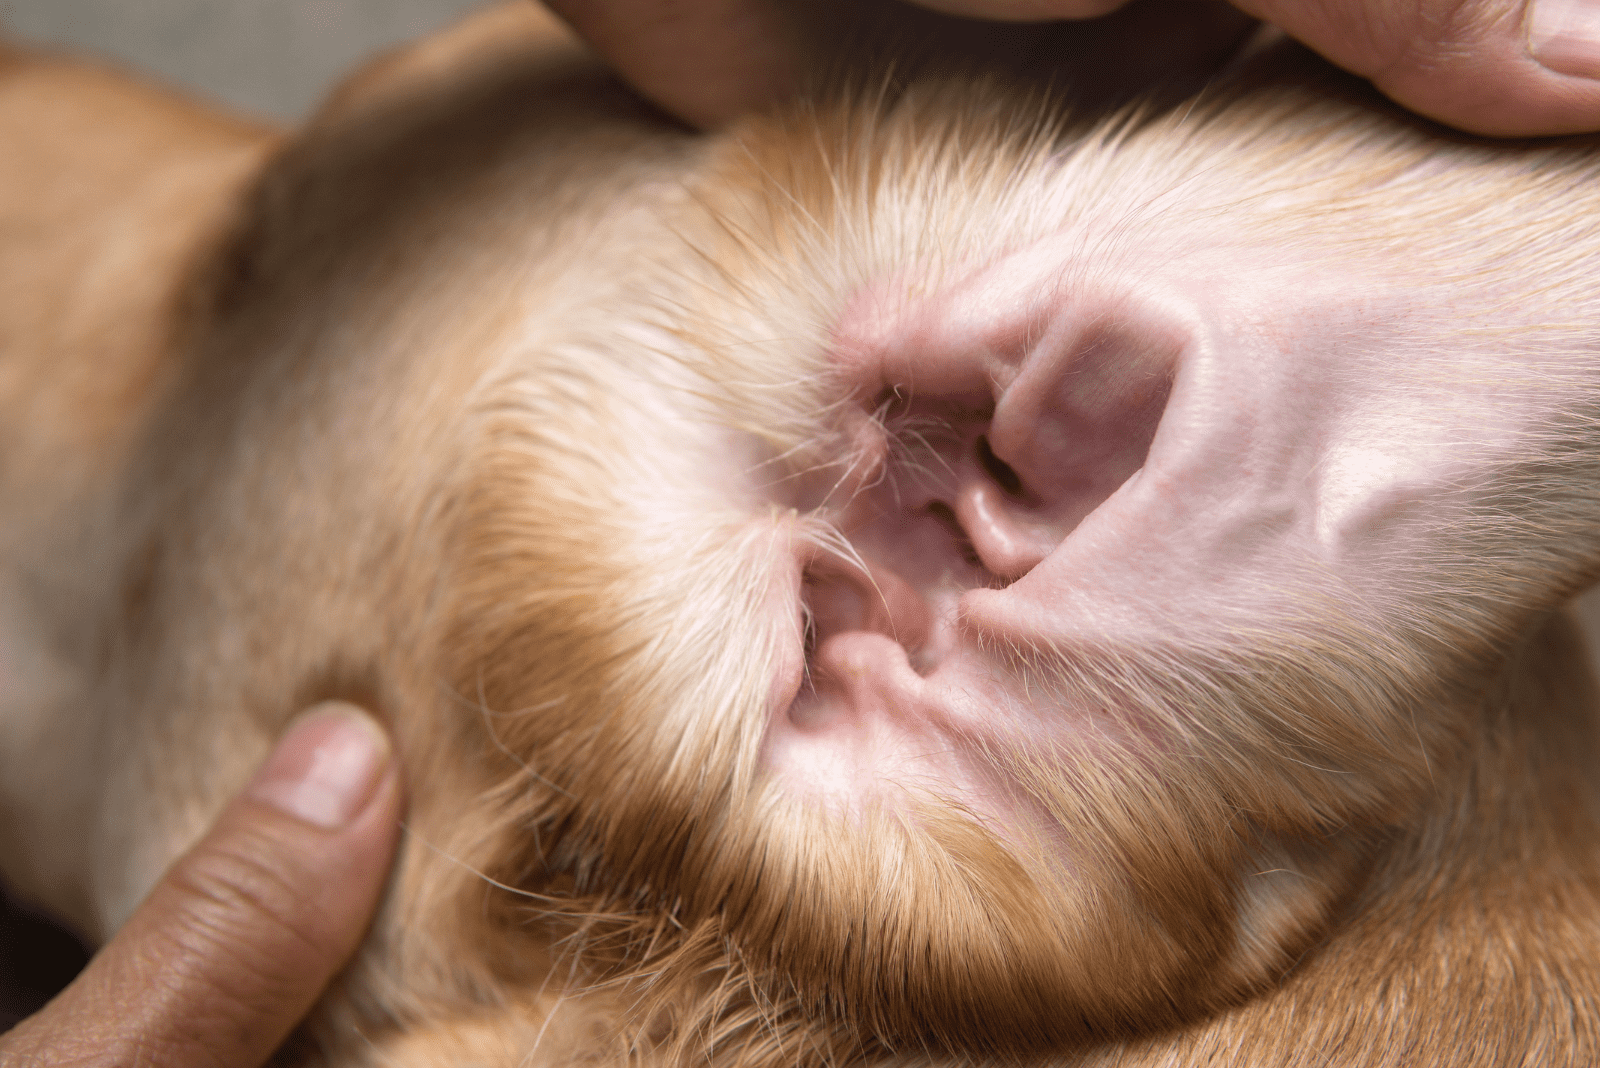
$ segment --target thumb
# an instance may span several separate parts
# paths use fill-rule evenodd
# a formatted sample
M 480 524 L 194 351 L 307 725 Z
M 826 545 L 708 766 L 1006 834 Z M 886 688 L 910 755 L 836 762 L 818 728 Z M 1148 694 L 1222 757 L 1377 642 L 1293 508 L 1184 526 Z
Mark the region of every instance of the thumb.
M 57 999 L 6 1036 L 0 1053 L 47 1065 L 161 1065 L 176 1068 L 253 1068 L 272 1054 L 356 948 L 386 879 L 397 836 L 402 793 L 387 738 L 374 721 L 355 707 L 329 702 L 296 721 L 243 793 L 228 806 L 205 838 L 171 867 L 126 925 Z
M 1236 0 L 1244 10 L 1274 24 L 1344 68 L 1370 80 L 1399 104 L 1452 126 L 1481 134 L 1525 136 L 1600 131 L 1600 4 L 1592 0 Z

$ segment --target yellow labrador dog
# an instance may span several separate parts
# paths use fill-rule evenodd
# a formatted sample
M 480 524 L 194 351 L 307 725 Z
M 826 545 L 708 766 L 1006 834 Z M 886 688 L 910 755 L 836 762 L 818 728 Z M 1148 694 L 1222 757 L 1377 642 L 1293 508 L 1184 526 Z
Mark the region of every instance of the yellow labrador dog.
M 8 51 L 0 61 L 0 866 L 10 884 L 98 939 L 115 929 L 309 701 L 347 696 L 381 712 L 396 734 L 411 792 L 405 847 L 370 937 L 309 1024 L 309 1057 L 327 1065 L 731 1064 L 1364 1065 L 1597 1064 L 1600 1052 L 1600 701 L 1560 604 L 1600 573 L 1599 154 L 1582 144 L 1483 146 L 1399 117 L 1294 53 L 1242 64 L 1198 100 L 1080 123 L 1035 88 L 894 77 L 698 136 L 634 100 L 531 6 L 496 9 L 362 72 L 303 130 L 287 138 L 92 66 Z

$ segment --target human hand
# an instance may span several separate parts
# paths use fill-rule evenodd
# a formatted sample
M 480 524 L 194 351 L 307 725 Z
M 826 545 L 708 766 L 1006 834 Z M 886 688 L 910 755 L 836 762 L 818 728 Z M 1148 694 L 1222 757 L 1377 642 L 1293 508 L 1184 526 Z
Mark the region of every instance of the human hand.
M 294 723 L 250 784 L 223 812 L 207 835 L 170 868 L 130 920 L 58 997 L 0 1039 L 0 1062 L 29 1066 L 158 1065 L 168 1068 L 253 1068 L 266 1060 L 308 1010 L 360 941 L 381 892 L 396 844 L 402 797 L 399 775 L 382 729 L 353 706 L 328 702 Z
M 1575 0 L 1233 0 L 1240 9 L 1276 25 L 1345 69 L 1368 79 L 1403 106 L 1476 134 L 1529 136 L 1600 130 L 1600 12 L 1588 16 Z M 817 2 L 801 5 L 772 0 L 549 0 L 550 4 L 647 96 L 695 124 L 713 126 L 789 91 L 812 67 L 826 63 L 837 34 L 819 33 L 819 22 L 836 17 L 838 9 Z M 924 7 L 993 20 L 1084 19 L 1114 11 L 1128 0 L 918 0 Z M 1135 62 L 1152 38 L 1134 34 L 1117 52 Z M 1168 4 L 1162 18 L 1176 22 L 1197 4 Z M 1193 34 L 1188 25 L 1167 30 L 1170 36 Z

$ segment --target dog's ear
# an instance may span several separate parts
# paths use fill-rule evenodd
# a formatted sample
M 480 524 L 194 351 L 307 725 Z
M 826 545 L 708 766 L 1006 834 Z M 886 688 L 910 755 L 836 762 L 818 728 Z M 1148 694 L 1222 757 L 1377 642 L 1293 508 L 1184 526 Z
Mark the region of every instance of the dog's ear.
M 335 88 L 313 119 L 312 126 L 343 122 L 403 100 L 439 96 L 454 86 L 493 77 L 496 70 L 509 64 L 525 68 L 530 61 L 569 62 L 586 54 L 571 29 L 540 6 L 527 0 L 513 0 L 476 13 L 431 36 L 406 44 L 363 65 Z

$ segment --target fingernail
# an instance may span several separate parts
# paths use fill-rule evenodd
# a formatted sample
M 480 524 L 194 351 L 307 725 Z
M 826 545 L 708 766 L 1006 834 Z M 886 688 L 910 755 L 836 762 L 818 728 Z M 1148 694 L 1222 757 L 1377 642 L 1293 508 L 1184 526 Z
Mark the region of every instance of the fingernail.
M 391 751 L 387 736 L 372 718 L 354 706 L 340 702 L 326 702 L 307 711 L 290 727 L 246 791 L 248 795 L 293 816 L 323 828 L 335 829 L 348 825 L 372 797 L 389 764 Z
M 1560 74 L 1588 78 L 1600 78 L 1600 0 L 1533 0 L 1527 20 L 1528 47 L 1531 55 L 1545 67 Z

